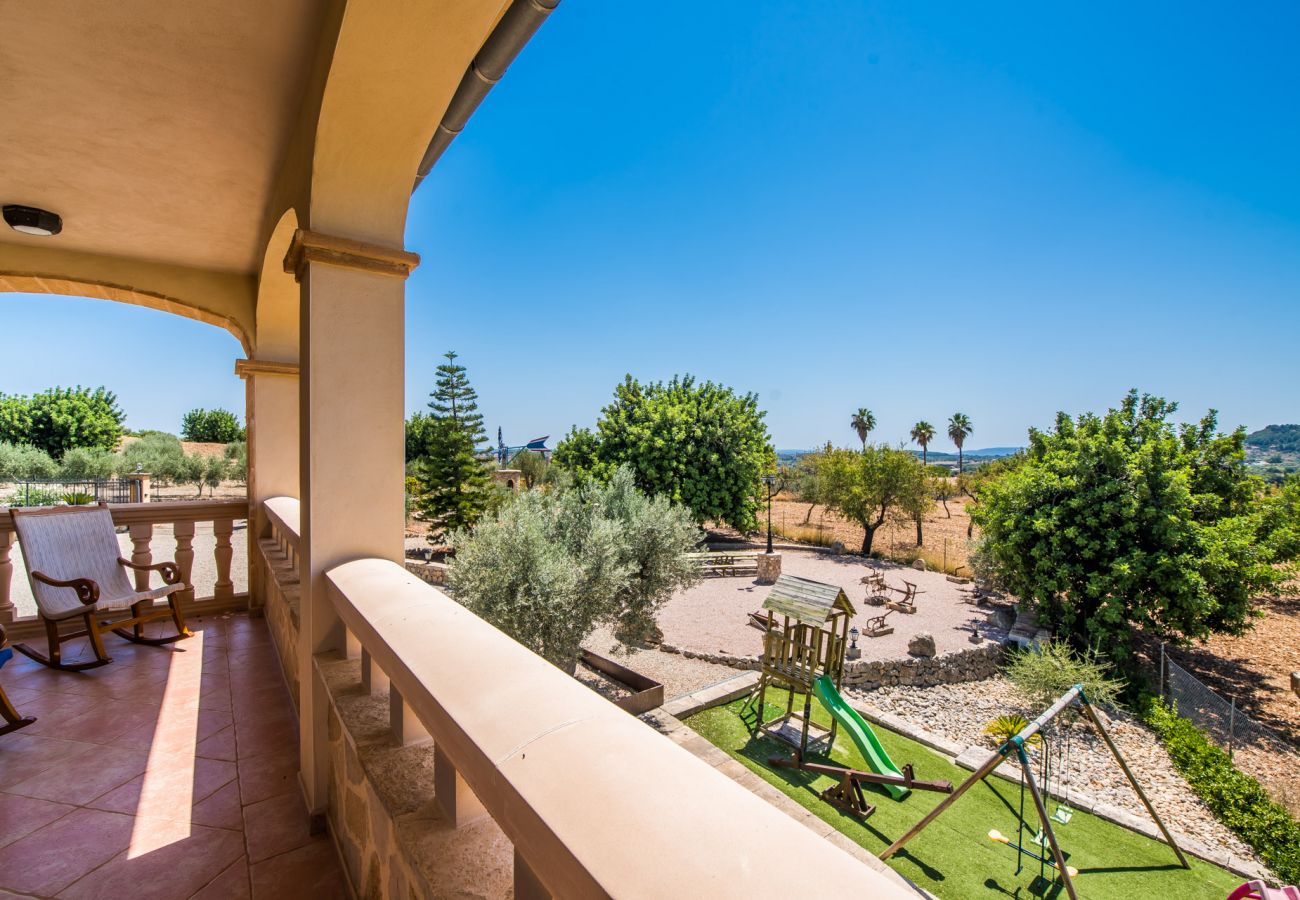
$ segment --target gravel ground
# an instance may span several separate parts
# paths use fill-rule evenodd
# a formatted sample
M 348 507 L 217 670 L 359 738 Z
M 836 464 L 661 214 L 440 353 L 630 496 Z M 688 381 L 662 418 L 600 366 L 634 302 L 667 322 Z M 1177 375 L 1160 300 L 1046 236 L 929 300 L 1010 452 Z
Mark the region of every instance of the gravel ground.
M 906 658 L 909 638 L 923 630 L 935 636 L 937 653 L 943 654 L 968 649 L 971 631 L 976 625 L 986 634 L 997 629 L 991 611 L 962 602 L 970 587 L 949 582 L 944 575 L 854 556 L 838 556 L 812 551 L 782 551 L 782 572 L 843 587 L 858 613 L 853 622 L 865 633 L 859 640 L 863 660 Z M 707 578 L 695 586 L 674 596 L 657 617 L 666 644 L 703 653 L 751 656 L 761 653 L 762 634 L 748 624 L 747 613 L 760 609 L 771 588 L 751 578 L 737 577 Z M 893 634 L 871 639 L 865 636 L 866 618 L 890 612 L 886 607 L 872 607 L 863 602 L 866 594 L 861 577 L 882 570 L 888 584 L 901 588 L 904 579 L 918 585 L 917 613 L 891 612 L 886 623 L 895 629 Z
M 191 574 L 191 581 L 199 598 L 212 596 L 216 576 L 215 555 L 216 542 L 212 522 L 198 522 L 195 526 L 195 534 L 191 546 L 195 554 Z M 15 542 L 11 556 L 14 568 L 11 586 L 11 596 L 19 616 L 35 616 L 36 608 L 21 554 L 21 544 Z M 231 576 L 236 594 L 247 590 L 248 572 L 246 522 L 236 522 L 231 540 L 232 550 Z M 151 547 L 154 562 L 174 560 L 176 543 L 172 524 L 159 524 L 154 526 Z M 117 536 L 125 558 L 130 559 L 134 548 L 128 534 L 122 533 Z M 152 583 L 156 586 L 161 585 L 161 580 L 155 572 Z
M 985 724 L 999 715 L 1019 713 L 1032 720 L 1040 711 L 1030 711 L 1019 698 L 1019 694 L 1003 677 L 984 681 L 924 688 L 890 687 L 868 692 L 850 691 L 863 700 L 951 740 L 967 745 L 994 747 L 996 741 L 982 733 Z M 1235 856 L 1259 862 L 1253 851 L 1219 823 L 1174 768 L 1157 736 L 1122 712 L 1110 718 L 1109 732 L 1170 830 L 1212 847 L 1223 847 Z M 1068 770 L 1051 774 L 1052 790 L 1075 790 L 1147 820 L 1146 812 L 1094 729 L 1089 724 L 1079 723 L 1070 728 Z M 1051 763 L 1058 768 L 1056 754 L 1053 749 Z
M 609 629 L 602 628 L 593 633 L 582 645 L 587 648 L 663 684 L 665 701 L 700 688 L 737 675 L 736 669 L 651 649 L 632 649 L 622 648 Z

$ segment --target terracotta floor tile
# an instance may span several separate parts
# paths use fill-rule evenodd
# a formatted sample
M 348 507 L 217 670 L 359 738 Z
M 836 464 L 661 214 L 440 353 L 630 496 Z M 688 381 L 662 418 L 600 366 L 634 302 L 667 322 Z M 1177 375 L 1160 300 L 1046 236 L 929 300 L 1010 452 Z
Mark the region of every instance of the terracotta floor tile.
M 197 743 L 196 754 L 202 757 L 233 761 L 237 759 L 236 750 L 235 726 L 231 725 Z
M 138 703 L 106 698 L 101 698 L 91 710 L 64 723 L 60 733 L 61 738 L 102 744 L 111 743 L 126 732 L 151 726 L 157 722 L 159 711 L 158 705 L 145 706 Z
M 319 837 L 307 845 L 253 865 L 250 870 L 254 900 L 296 900 L 301 897 L 316 900 L 343 900 L 349 896 L 343 872 L 333 846 L 328 838 Z
M 199 708 L 194 733 L 182 732 L 169 732 L 164 737 L 157 734 L 157 720 L 139 725 L 115 737 L 111 742 L 114 746 L 127 747 L 150 748 L 192 751 L 197 744 L 218 733 L 231 725 L 233 720 L 231 712 L 223 710 L 211 710 Z
M 266 753 L 253 757 L 239 760 L 237 764 L 241 798 L 243 804 L 248 805 L 288 792 L 296 792 L 298 788 L 297 774 L 299 767 L 299 759 L 297 753 L 283 752 L 279 753 Z
M 74 810 L 74 806 L 29 797 L 6 793 L 0 793 L 0 847 L 3 847 L 39 829 Z
M 138 808 L 145 777 L 163 779 L 159 787 L 179 798 L 189 796 L 192 804 L 204 800 L 220 788 L 235 780 L 237 773 L 235 763 L 198 757 L 193 759 L 193 771 L 181 760 L 177 760 L 175 765 L 169 765 L 167 760 L 160 761 L 161 768 L 156 774 L 150 773 L 133 778 L 115 789 L 92 800 L 87 805 L 93 808 L 125 813 L 134 815 Z M 178 811 L 177 816 L 184 814 Z
M 121 853 L 59 893 L 57 897 L 72 900 L 98 900 L 102 898 L 130 898 L 134 900 L 167 900 L 189 897 L 213 880 L 243 854 L 243 838 L 236 832 L 193 826 L 188 837 L 131 858 L 130 851 Z
M 142 774 L 145 770 L 149 755 L 147 751 L 103 746 L 81 760 L 73 773 L 65 766 L 56 766 L 33 777 L 9 786 L 6 790 L 12 793 L 80 806 Z
M 250 876 L 246 858 L 241 857 L 205 887 L 193 896 L 192 900 L 249 900 L 251 893 Z
M 237 751 L 240 758 L 251 758 L 262 753 L 273 752 L 284 752 L 297 753 L 299 731 L 296 723 L 278 722 L 271 725 L 236 726 Z
M 249 858 L 252 863 L 304 846 L 313 840 L 309 830 L 309 817 L 302 799 L 297 792 L 284 794 L 244 807 L 244 828 L 249 849 Z
M 35 776 L 57 766 L 62 767 L 66 764 L 80 763 L 81 759 L 99 749 L 96 745 L 40 735 L 17 732 L 5 736 L 0 754 L 0 789 Z
M 28 734 L 44 734 L 60 738 L 62 728 L 65 723 L 95 708 L 99 701 L 95 697 L 54 692 L 39 692 L 28 690 L 10 690 L 6 689 L 11 701 L 21 714 L 37 717 L 38 721 L 25 729 Z
M 0 850 L 0 885 L 11 890 L 51 897 L 127 848 L 130 843 L 134 817 L 87 809 L 78 809 Z
M 210 827 L 242 831 L 243 826 L 241 794 L 237 782 L 232 781 L 219 789 L 206 798 L 194 804 L 191 819 L 194 823 Z

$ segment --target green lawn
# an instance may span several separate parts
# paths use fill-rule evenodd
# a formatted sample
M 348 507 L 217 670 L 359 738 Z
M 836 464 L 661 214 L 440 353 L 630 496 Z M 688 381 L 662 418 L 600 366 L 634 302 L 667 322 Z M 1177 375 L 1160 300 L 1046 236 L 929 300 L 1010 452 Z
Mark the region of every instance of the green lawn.
M 1020 875 L 1015 875 L 1016 851 L 987 839 L 988 830 L 996 829 L 1015 840 L 1020 787 L 994 777 L 976 786 L 888 862 L 904 876 L 945 900 L 1002 896 L 1029 898 L 1045 895 L 1037 861 L 1027 859 Z M 1076 812 L 1071 822 L 1056 831 L 1069 863 L 1081 872 L 1075 884 L 1081 898 L 1162 898 L 1223 900 L 1244 879 L 1194 858 L 1191 871 L 1182 869 L 1169 847 L 1083 812 Z M 944 798 L 941 793 L 914 791 L 903 801 L 894 801 L 880 788 L 868 787 L 876 812 L 863 824 L 819 799 L 818 793 L 831 784 L 831 778 L 789 769 L 771 769 L 766 762 L 771 755 L 788 755 L 788 748 L 766 737 L 754 738 L 740 713 L 743 700 L 694 715 L 687 722 L 693 729 L 873 854 L 878 854 Z M 897 766 L 912 762 L 917 779 L 948 780 L 957 785 L 970 774 L 924 746 L 898 734 L 873 726 Z M 832 753 L 832 762 L 865 770 L 866 764 L 841 730 Z M 784 708 L 784 693 L 769 691 L 769 718 Z M 814 720 L 830 725 L 826 712 L 815 704 Z M 1036 823 L 1031 799 L 1025 795 L 1026 819 Z M 1058 884 L 1046 890 L 1047 897 L 1066 896 Z M 1028 847 L 1036 824 L 1025 839 Z

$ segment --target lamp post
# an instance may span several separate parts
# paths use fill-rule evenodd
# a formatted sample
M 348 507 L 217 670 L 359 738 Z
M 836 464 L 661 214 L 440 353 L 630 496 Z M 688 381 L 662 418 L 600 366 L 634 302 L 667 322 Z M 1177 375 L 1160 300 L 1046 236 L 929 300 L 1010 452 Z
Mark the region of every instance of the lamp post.
M 766 551 L 769 555 L 773 553 L 772 529 L 772 498 L 778 493 L 780 489 L 777 485 L 777 476 L 774 474 L 768 474 L 763 476 L 762 480 L 766 488 L 767 494 L 767 544 Z

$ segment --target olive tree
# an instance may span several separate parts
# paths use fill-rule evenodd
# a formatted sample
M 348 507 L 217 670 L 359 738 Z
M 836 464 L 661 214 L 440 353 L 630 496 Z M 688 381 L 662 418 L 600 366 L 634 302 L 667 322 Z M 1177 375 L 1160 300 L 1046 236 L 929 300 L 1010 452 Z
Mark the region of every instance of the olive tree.
M 864 528 L 863 555 L 871 554 L 875 532 L 889 520 L 913 521 L 924 516 L 934 504 L 924 466 L 911 452 L 882 446 L 867 445 L 861 452 L 835 448 L 818 455 L 816 462 L 819 497 L 826 506 Z
M 631 643 L 652 635 L 656 613 L 674 592 L 694 582 L 699 574 L 688 554 L 702 537 L 687 511 L 661 498 L 645 496 L 636 486 L 631 470 L 625 467 L 615 471 L 607 484 L 588 482 L 546 492 L 524 491 L 474 528 L 454 532 L 450 540 L 456 552 L 450 571 L 450 585 L 458 601 L 555 665 L 571 673 L 576 667 L 582 641 L 600 624 L 613 626 L 620 640 Z

